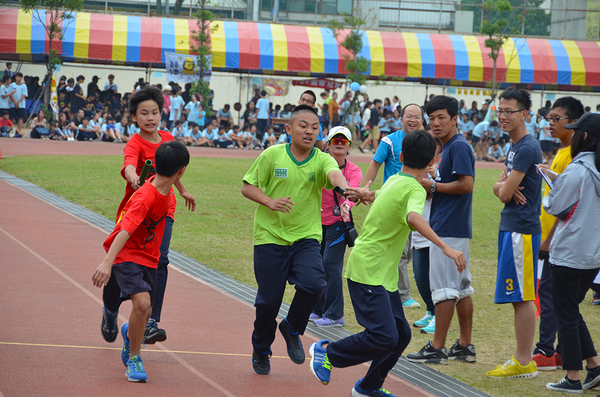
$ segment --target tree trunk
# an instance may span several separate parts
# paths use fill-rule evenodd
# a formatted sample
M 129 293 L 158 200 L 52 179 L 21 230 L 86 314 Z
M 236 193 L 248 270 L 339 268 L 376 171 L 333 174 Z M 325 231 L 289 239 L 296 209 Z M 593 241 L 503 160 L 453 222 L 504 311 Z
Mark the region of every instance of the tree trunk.
M 179 15 L 180 11 L 182 6 L 183 0 L 176 0 L 176 2 L 173 11 L 173 15 Z
M 492 88 L 492 94 L 491 99 L 492 97 L 492 102 L 494 102 L 497 95 L 496 85 L 497 67 L 497 57 L 495 58 L 493 58 L 493 69 Z
M 161 14 L 163 13 L 163 9 L 161 0 L 156 0 L 156 13 L 160 15 Z

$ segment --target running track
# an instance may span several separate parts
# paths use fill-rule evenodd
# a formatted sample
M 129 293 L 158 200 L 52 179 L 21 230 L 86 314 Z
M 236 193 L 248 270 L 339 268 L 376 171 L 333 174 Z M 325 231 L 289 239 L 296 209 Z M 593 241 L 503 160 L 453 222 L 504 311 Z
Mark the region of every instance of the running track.
M 285 343 L 278 334 L 273 347 L 272 370 L 269 376 L 258 376 L 252 371 L 250 337 L 254 316 L 251 288 L 241 285 L 178 253 L 173 253 L 162 324 L 169 336 L 166 342 L 146 347 L 141 353 L 149 378 L 149 384 L 127 383 L 120 357 L 121 337 L 113 344 L 105 343 L 99 332 L 101 313 L 101 290 L 92 287 L 91 274 L 104 255 L 101 245 L 112 222 L 83 209 L 22 180 L 0 172 L 0 326 L 0 396 L 112 396 L 142 393 L 146 396 L 345 396 L 367 369 L 365 365 L 344 369 L 334 369 L 331 384 L 323 387 L 311 374 L 307 363 L 300 366 L 293 364 L 286 355 Z M 413 365 L 401 359 L 384 386 L 394 393 L 405 396 L 475 396 L 484 394 L 423 365 Z M 32 154 L 85 154 L 122 155 L 123 145 L 111 144 L 1 139 L 0 147 L 4 156 Z M 193 156 L 234 157 L 256 157 L 257 152 L 192 148 Z M 320 330 L 311 326 L 303 338 L 306 351 L 311 343 L 326 336 L 332 339 L 346 335 L 345 330 Z M 125 321 L 132 305 L 127 303 L 122 306 L 119 324 Z

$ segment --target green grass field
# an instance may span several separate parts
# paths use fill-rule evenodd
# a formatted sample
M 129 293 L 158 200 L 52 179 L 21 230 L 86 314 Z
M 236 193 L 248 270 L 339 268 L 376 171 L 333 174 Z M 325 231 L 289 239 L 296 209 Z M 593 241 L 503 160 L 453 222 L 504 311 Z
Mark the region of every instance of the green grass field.
M 243 283 L 255 286 L 252 261 L 252 224 L 256 204 L 241 196 L 242 177 L 253 161 L 245 159 L 213 159 L 193 158 L 183 179 L 184 185 L 197 199 L 197 209 L 193 214 L 180 204 L 178 208 L 171 247 Z M 515 347 L 512 306 L 506 305 L 495 305 L 493 301 L 496 271 L 497 231 L 502 205 L 492 192 L 492 187 L 499 174 L 499 170 L 477 170 L 475 185 L 473 215 L 473 239 L 471 245 L 471 269 L 475 291 L 473 298 L 475 308 L 473 338 L 478 356 L 477 364 L 452 363 L 433 367 L 494 396 L 539 396 L 553 394 L 544 388 L 548 381 L 557 381 L 564 376 L 564 371 L 542 372 L 537 378 L 530 380 L 494 380 L 485 378 L 485 372 L 509 359 Z M 0 169 L 32 182 L 88 209 L 114 219 L 117 207 L 124 193 L 125 183 L 119 174 L 123 159 L 118 156 L 24 156 L 10 158 L 0 161 Z M 599 307 L 591 306 L 591 296 L 582 303 L 582 311 L 593 337 L 597 340 L 600 321 L 598 314 Z M 355 321 L 347 291 L 345 297 L 345 317 L 348 329 L 354 332 L 362 330 Z M 432 337 L 413 331 L 413 340 L 405 353 L 417 352 Z M 369 208 L 361 205 L 353 211 L 359 229 Z M 410 323 L 422 317 L 425 309 L 407 309 L 405 315 Z M 458 338 L 458 322 L 454 319 L 448 337 L 447 348 Z M 413 281 L 411 293 L 416 300 L 423 303 Z M 374 190 L 381 186 L 381 174 L 373 185 Z M 285 299 L 290 302 L 293 290 L 289 287 Z M 360 166 L 366 172 L 366 163 Z

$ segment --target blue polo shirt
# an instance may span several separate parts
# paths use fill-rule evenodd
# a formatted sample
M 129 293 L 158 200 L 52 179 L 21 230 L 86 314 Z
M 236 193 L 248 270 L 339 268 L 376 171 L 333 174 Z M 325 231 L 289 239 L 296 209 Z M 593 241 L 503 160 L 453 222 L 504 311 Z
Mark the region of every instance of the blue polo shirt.
M 402 142 L 406 134 L 401 130 L 393 133 L 387 136 L 382 139 L 376 152 L 373 158 L 373 160 L 380 164 L 384 164 L 384 173 L 383 180 L 384 184 L 390 176 L 394 175 L 400 172 L 403 164 L 400 160 L 400 153 L 402 150 Z

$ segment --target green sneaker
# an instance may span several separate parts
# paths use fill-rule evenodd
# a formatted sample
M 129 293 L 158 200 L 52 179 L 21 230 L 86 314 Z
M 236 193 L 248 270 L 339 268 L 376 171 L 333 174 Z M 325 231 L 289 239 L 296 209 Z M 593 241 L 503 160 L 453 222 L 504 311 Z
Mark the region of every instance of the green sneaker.
M 421 328 L 420 332 L 423 333 L 430 334 L 434 334 L 435 332 L 435 316 L 432 316 L 432 317 L 429 323 L 426 327 Z
M 430 311 L 427 311 L 425 316 L 421 319 L 413 323 L 413 326 L 419 328 L 423 328 L 429 325 L 433 317 Z

